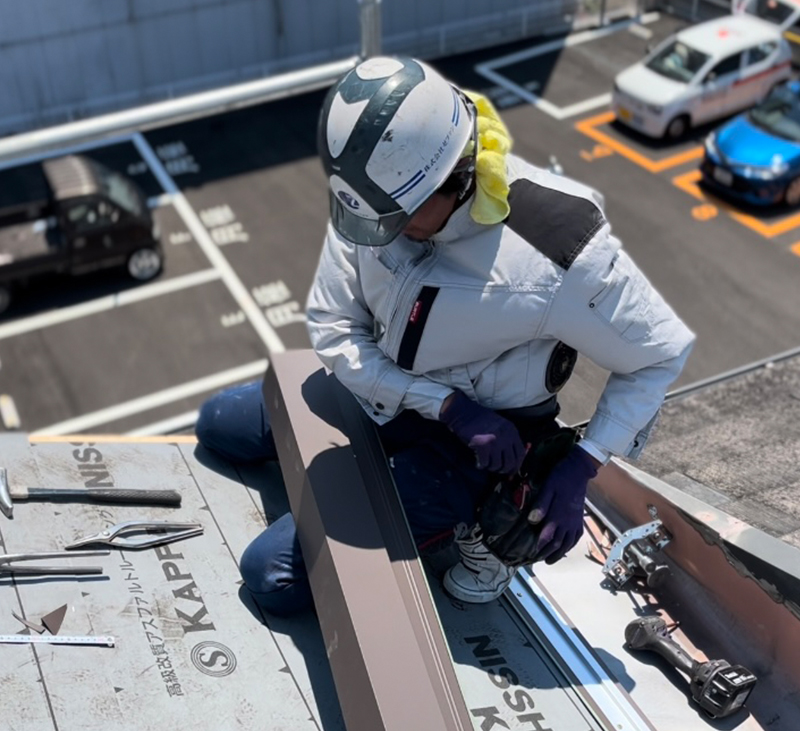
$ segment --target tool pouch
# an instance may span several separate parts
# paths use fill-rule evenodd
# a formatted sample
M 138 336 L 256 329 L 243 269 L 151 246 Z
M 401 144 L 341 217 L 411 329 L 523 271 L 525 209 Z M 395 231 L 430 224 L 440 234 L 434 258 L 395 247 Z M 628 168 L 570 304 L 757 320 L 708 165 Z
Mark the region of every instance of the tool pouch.
M 566 456 L 578 439 L 577 430 L 563 426 L 558 432 L 542 441 L 526 455 L 520 472 L 499 482 L 488 496 L 479 510 L 478 520 L 487 546 L 505 565 L 518 566 L 534 563 L 536 547 L 540 527 L 529 523 L 528 518 L 531 508 L 548 475 L 555 465 Z

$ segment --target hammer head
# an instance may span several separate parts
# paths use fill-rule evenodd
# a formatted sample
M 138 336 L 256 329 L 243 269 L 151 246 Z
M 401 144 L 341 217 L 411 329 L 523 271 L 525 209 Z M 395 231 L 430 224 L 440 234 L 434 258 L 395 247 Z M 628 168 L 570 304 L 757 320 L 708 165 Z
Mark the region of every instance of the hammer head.
M 7 477 L 7 472 L 5 468 L 0 468 L 0 510 L 6 517 L 11 518 L 13 515 L 13 507 L 10 490 Z

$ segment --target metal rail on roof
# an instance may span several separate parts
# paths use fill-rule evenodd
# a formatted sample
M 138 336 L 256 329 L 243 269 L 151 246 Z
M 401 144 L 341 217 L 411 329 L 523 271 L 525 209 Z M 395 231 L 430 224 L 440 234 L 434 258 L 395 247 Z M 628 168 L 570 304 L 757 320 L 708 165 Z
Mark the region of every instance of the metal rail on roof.
M 342 75 L 354 67 L 360 59 L 381 54 L 381 0 L 359 0 L 360 43 L 359 54 L 342 60 L 266 78 L 211 90 L 31 132 L 24 133 L 0 140 L 0 162 L 68 144 L 72 145 L 94 139 L 138 131 L 265 102 L 330 86 Z
M 353 56 L 344 60 L 221 88 L 99 116 L 62 125 L 20 134 L 0 140 L 0 161 L 13 159 L 24 155 L 99 138 L 152 128 L 269 101 L 326 87 L 357 64 L 359 57 Z
M 677 399 L 688 396 L 707 387 L 719 384 L 745 374 L 757 371 L 764 368 L 768 368 L 777 363 L 800 356 L 800 346 L 756 361 L 751 362 L 730 370 L 686 385 L 673 390 L 666 394 L 665 402 L 670 402 Z M 571 424 L 574 428 L 582 428 L 588 425 L 589 419 Z
M 526 567 L 516 573 L 507 596 L 523 621 L 561 669 L 574 677 L 574 686 L 598 719 L 608 728 L 617 731 L 653 731 L 653 725 L 620 689 L 617 682 L 599 662 L 561 612 L 542 584 Z

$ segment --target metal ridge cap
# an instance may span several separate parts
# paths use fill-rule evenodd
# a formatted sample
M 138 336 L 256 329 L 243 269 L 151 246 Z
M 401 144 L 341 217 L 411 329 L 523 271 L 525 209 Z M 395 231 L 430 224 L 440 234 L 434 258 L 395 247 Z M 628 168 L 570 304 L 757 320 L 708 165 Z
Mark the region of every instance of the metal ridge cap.
M 417 727 L 467 731 L 472 725 L 433 600 L 382 449 L 370 420 L 344 386 L 322 366 L 312 349 L 276 353 L 263 383 L 265 402 L 271 418 L 288 495 L 303 553 L 314 558 L 307 563 L 308 575 L 343 717 L 349 731 L 374 731 Z
M 0 140 L 0 162 L 30 153 L 70 143 L 84 142 L 91 139 L 138 130 L 226 111 L 243 106 L 264 102 L 287 96 L 306 92 L 329 85 L 356 65 L 361 57 L 353 56 L 343 60 L 209 90 L 64 124 L 11 136 Z
M 466 729 L 471 725 L 452 663 L 452 658 L 436 608 L 431 596 L 426 575 L 422 567 L 385 453 L 374 425 L 351 393 L 337 380 L 334 384 L 337 400 L 367 494 L 385 542 L 385 548 L 411 624 L 420 647 L 436 693 L 449 715 L 448 719 Z

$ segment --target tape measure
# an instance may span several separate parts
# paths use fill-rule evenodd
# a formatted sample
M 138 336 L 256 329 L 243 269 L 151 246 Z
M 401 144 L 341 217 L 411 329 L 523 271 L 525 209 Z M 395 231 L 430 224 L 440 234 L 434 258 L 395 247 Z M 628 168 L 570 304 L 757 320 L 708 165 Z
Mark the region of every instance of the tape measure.
M 110 647 L 115 647 L 115 638 L 111 636 L 102 637 L 100 636 L 66 636 L 46 635 L 42 636 L 36 635 L 0 635 L 0 644 L 52 644 L 75 645 L 98 645 Z

